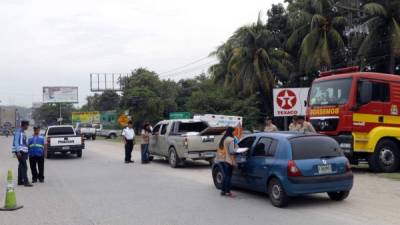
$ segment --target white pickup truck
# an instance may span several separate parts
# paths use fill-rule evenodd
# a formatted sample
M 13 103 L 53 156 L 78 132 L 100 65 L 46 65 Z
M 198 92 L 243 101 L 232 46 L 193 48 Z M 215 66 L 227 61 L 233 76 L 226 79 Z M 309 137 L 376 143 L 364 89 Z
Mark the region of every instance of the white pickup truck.
M 68 125 L 61 125 L 59 126 L 49 126 L 46 131 L 45 135 L 47 142 L 47 158 L 51 158 L 55 153 L 62 153 L 64 154 L 69 153 L 76 154 L 78 158 L 82 157 L 82 151 L 85 147 L 83 138 L 81 136 L 77 135 L 73 127 Z
M 150 155 L 155 155 L 165 157 L 167 158 L 171 167 L 175 168 L 183 165 L 186 159 L 199 160 L 207 160 L 211 164 L 216 154 L 219 142 L 225 129 L 224 127 L 210 127 L 207 122 L 198 120 L 184 119 L 182 120 L 165 120 L 160 122 L 154 127 L 150 141 Z
M 77 123 L 75 129 L 75 130 L 77 134 L 82 136 L 87 139 L 91 139 L 90 138 L 95 141 L 97 132 L 96 131 L 96 126 L 95 128 L 94 124 L 86 123 Z

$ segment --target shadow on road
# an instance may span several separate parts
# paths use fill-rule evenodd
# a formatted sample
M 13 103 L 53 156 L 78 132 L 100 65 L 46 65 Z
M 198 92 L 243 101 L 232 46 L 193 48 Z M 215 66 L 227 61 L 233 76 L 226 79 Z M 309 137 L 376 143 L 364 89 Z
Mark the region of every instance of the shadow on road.
M 185 161 L 185 165 L 178 168 L 176 169 L 197 170 L 209 170 L 210 168 L 210 166 L 208 162 L 203 160 L 195 161 L 187 160 L 189 161 Z M 156 159 L 155 157 L 151 163 L 153 163 L 168 166 L 166 167 L 170 167 L 168 161 L 162 158 L 157 157 Z M 172 167 L 171 169 L 173 169 Z
M 52 158 L 47 158 L 47 160 L 66 160 L 79 159 L 81 158 L 76 157 L 76 154 L 55 154 L 50 157 Z

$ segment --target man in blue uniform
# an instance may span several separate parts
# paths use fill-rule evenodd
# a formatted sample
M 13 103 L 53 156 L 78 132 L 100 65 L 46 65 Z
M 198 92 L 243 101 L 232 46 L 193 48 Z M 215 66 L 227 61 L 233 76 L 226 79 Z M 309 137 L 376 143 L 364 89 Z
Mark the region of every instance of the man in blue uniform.
M 32 174 L 32 182 L 35 183 L 39 180 L 39 182 L 43 183 L 44 181 L 44 160 L 46 153 L 46 146 L 45 142 L 44 137 L 40 136 L 40 127 L 36 126 L 34 128 L 34 132 L 33 136 L 29 139 L 28 143 L 29 151 L 29 158 L 30 166 Z
M 21 121 L 21 125 L 19 129 L 16 130 L 14 137 L 12 150 L 15 154 L 17 158 L 19 163 L 18 170 L 18 185 L 23 185 L 27 187 L 31 187 L 33 186 L 29 181 L 27 174 L 28 166 L 27 168 L 28 151 L 27 140 L 25 132 L 27 130 L 29 126 L 29 122 L 27 121 Z

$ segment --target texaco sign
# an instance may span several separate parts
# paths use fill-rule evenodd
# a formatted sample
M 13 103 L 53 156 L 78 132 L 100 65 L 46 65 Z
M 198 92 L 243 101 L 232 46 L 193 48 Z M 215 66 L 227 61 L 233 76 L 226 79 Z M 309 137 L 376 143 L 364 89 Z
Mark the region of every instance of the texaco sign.
M 306 111 L 306 102 L 308 94 L 309 88 L 282 88 L 273 90 L 274 108 L 274 116 L 279 117 L 284 116 L 305 115 Z

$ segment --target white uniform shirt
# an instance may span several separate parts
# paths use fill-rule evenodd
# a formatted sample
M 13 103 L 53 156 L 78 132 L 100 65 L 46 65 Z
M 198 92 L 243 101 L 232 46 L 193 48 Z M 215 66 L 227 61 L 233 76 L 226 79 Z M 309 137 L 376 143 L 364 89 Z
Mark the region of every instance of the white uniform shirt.
M 135 136 L 135 133 L 133 128 L 125 127 L 127 128 L 124 128 L 122 132 L 122 136 L 126 138 L 125 139 L 129 140 L 133 140 Z

